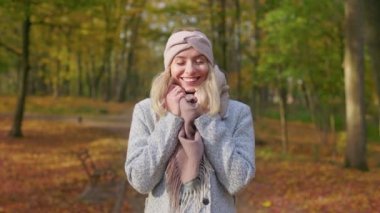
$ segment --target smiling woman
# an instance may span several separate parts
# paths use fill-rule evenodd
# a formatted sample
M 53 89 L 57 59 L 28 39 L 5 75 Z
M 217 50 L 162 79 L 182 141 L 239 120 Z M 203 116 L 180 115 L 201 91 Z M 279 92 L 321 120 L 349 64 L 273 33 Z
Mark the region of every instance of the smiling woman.
M 182 30 L 172 34 L 168 39 L 164 53 L 164 61 L 165 69 L 153 80 L 150 97 L 136 104 L 134 109 L 130 133 L 125 170 L 130 184 L 139 192 L 148 195 L 145 205 L 145 212 L 175 212 L 236 212 L 235 199 L 235 194 L 248 184 L 255 174 L 254 145 L 254 137 L 252 115 L 249 107 L 241 102 L 230 100 L 225 76 L 214 62 L 211 43 L 205 34 L 197 30 Z

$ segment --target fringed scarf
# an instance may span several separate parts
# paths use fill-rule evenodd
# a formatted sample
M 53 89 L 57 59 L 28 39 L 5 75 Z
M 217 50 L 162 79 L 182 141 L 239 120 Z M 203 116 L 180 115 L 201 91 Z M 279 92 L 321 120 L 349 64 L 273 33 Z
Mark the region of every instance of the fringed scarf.
M 166 172 L 166 180 L 167 190 L 169 195 L 171 208 L 172 212 L 183 212 L 190 208 L 190 204 L 193 204 L 192 208 L 198 213 L 201 208 L 202 200 L 207 191 L 209 184 L 209 176 L 211 167 L 203 154 L 203 145 L 201 141 L 196 141 L 195 134 L 196 130 L 193 124 L 193 120 L 201 114 L 197 110 L 197 105 L 195 96 L 192 94 L 187 94 L 180 102 L 181 115 L 185 122 L 183 128 L 178 137 L 182 139 L 182 141 L 187 141 L 197 146 L 202 153 L 197 153 L 199 156 L 189 156 L 194 159 L 197 164 L 199 163 L 199 172 L 197 178 L 186 183 L 183 183 L 181 179 L 181 174 L 184 168 L 185 161 L 189 159 L 181 142 L 179 142 L 168 164 Z
M 199 212 L 202 207 L 202 201 L 204 197 L 206 197 L 208 190 L 209 192 L 210 184 L 209 179 L 212 169 L 210 164 L 204 155 L 203 156 L 200 165 L 199 174 L 197 178 L 189 183 L 182 184 L 180 177 L 180 169 L 177 164 L 175 160 L 170 160 L 166 172 L 166 176 L 167 190 L 169 195 L 170 201 L 171 211 L 176 213 L 179 212 L 184 212 L 189 209 L 191 204 L 194 205 L 193 208 L 194 212 Z
M 212 171 L 212 167 L 203 152 L 199 165 L 199 172 L 197 178 L 187 183 L 182 183 L 181 178 L 181 162 L 179 159 L 186 157 L 186 154 L 182 145 L 179 142 L 173 154 L 169 160 L 166 170 L 166 185 L 170 200 L 171 212 L 185 212 L 190 209 L 194 212 L 199 212 L 203 205 L 202 201 L 206 196 L 210 187 L 210 175 Z M 185 136 L 187 140 L 194 140 L 194 136 L 197 131 L 193 123 L 194 119 L 201 114 L 197 111 L 197 100 L 193 94 L 187 94 L 180 102 L 181 117 L 184 118 L 185 122 L 183 128 L 185 132 Z M 219 114 L 223 117 L 226 113 L 229 98 L 228 91 L 228 86 L 224 75 L 215 65 L 215 71 L 218 88 L 220 92 L 220 97 L 221 105 Z

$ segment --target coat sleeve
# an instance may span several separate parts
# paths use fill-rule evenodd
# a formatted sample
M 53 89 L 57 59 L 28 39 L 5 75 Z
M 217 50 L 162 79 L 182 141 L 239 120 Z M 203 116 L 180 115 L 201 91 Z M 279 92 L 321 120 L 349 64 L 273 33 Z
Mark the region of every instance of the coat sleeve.
M 222 120 L 219 115 L 211 117 L 212 116 L 204 115 L 195 120 L 195 124 L 202 137 L 205 147 L 206 154 L 215 171 L 217 178 L 230 194 L 234 194 L 250 182 L 249 181 L 255 176 L 255 163 L 254 154 L 255 150 L 254 139 L 254 131 L 251 110 L 247 105 L 243 105 L 243 109 L 239 109 L 238 118 Z M 235 127 L 233 131 L 227 129 L 225 121 L 230 123 L 232 119 L 235 122 Z
M 168 161 L 175 148 L 176 144 L 178 143 L 177 136 L 183 122 L 181 118 L 169 113 L 160 119 L 157 123 L 153 124 L 153 118 L 147 116 L 151 116 L 150 108 L 141 106 L 137 104 L 134 109 L 128 143 L 127 154 L 125 165 L 125 170 L 129 183 L 139 192 L 145 194 L 149 193 L 163 177 L 166 167 Z M 149 122 L 154 126 L 150 127 Z

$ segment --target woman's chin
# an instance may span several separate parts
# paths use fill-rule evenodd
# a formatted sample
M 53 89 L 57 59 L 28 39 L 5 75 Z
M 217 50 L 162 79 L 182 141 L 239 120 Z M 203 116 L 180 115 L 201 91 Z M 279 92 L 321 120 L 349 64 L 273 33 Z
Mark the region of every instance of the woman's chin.
M 191 93 L 195 93 L 196 92 L 196 88 L 194 87 L 185 87 L 184 89 L 186 93 L 191 94 Z
M 182 83 L 181 86 L 185 91 L 187 93 L 194 93 L 201 87 L 202 83 L 197 82 L 195 83 L 189 84 L 191 83 L 186 84 Z

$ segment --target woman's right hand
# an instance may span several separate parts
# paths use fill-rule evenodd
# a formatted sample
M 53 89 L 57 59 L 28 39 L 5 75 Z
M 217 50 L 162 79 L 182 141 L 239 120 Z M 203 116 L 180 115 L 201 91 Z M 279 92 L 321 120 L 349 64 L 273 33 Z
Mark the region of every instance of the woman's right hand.
M 165 103 L 168 111 L 175 115 L 180 116 L 180 107 L 179 103 L 181 99 L 186 95 L 185 90 L 181 87 L 175 84 L 171 84 L 168 89 L 168 91 L 165 99 Z

